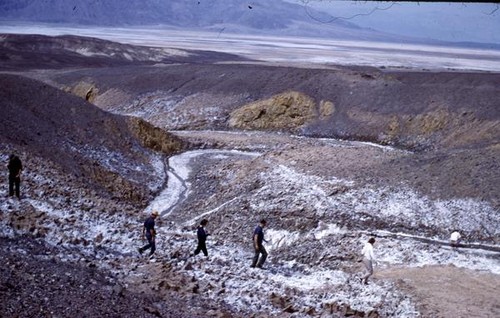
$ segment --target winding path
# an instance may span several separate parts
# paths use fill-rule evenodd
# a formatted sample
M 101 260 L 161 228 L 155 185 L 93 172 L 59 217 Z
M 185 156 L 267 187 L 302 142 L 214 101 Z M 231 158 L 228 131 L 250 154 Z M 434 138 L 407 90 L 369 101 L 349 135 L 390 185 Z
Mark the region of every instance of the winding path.
M 248 152 L 233 150 L 223 150 L 210 149 L 206 150 L 199 150 L 189 151 L 169 158 L 167 165 L 168 165 L 168 180 L 167 185 L 153 201 L 148 206 L 144 211 L 159 211 L 161 216 L 167 216 L 182 202 L 186 199 L 186 193 L 188 190 L 190 185 L 186 181 L 191 171 L 189 164 L 193 158 L 204 155 L 222 155 L 229 156 L 234 155 L 255 157 L 260 155 L 260 153 L 254 152 Z

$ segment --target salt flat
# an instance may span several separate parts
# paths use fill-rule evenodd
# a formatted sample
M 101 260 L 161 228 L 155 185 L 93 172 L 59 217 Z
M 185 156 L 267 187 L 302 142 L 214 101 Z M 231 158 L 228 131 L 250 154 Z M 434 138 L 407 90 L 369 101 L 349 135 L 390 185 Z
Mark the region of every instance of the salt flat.
M 393 68 L 441 70 L 466 70 L 500 72 L 500 50 L 429 45 L 405 43 L 388 43 L 368 41 L 354 41 L 318 38 L 307 38 L 263 35 L 250 35 L 230 33 L 224 30 L 217 32 L 188 31 L 157 28 L 125 28 L 67 27 L 40 25 L 0 25 L 0 33 L 9 33 L 55 35 L 71 34 L 75 35 L 93 37 L 130 44 L 158 47 L 171 47 L 184 49 L 216 51 L 240 55 L 253 60 L 262 62 L 311 66 L 338 65 L 357 65 Z

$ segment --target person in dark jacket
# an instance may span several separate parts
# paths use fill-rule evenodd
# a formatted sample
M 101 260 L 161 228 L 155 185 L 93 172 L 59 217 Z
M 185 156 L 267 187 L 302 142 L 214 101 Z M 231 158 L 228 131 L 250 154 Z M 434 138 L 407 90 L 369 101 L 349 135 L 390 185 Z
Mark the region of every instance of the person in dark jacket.
M 18 156 L 11 154 L 9 158 L 9 162 L 7 166 L 9 171 L 9 196 L 13 196 L 14 194 L 14 189 L 16 195 L 19 200 L 20 198 L 20 189 L 21 177 L 20 179 L 22 169 L 23 169 L 22 163 Z
M 263 269 L 262 267 L 267 258 L 268 254 L 266 250 L 263 245 L 264 238 L 264 234 L 263 229 L 267 223 L 265 219 L 262 219 L 259 225 L 255 228 L 252 241 L 253 241 L 254 249 L 255 254 L 253 260 L 251 267 L 255 267 Z M 260 260 L 259 258 L 260 255 Z
M 151 258 L 156 249 L 155 238 L 156 234 L 155 227 L 155 220 L 158 216 L 160 214 L 156 211 L 153 211 L 150 217 L 149 217 L 145 220 L 142 232 L 142 236 L 148 240 L 148 244 L 138 249 L 139 253 L 141 254 L 148 249 L 150 249 L 150 253 L 149 255 Z
M 202 219 L 197 229 L 197 233 L 198 243 L 196 250 L 194 251 L 194 255 L 198 255 L 201 250 L 205 256 L 208 257 L 208 253 L 206 245 L 206 240 L 209 234 L 206 232 L 205 227 L 208 223 L 208 219 Z

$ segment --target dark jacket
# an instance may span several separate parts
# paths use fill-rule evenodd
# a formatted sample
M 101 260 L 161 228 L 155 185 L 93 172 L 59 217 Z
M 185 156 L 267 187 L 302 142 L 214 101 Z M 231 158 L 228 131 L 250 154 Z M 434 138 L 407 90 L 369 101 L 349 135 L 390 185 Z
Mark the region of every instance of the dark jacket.
M 145 220 L 144 225 L 145 231 L 146 236 L 152 236 L 153 233 L 154 235 L 155 228 L 154 230 L 155 225 L 155 221 L 153 217 L 149 217 Z
M 8 164 L 9 176 L 12 177 L 17 177 L 20 171 L 23 169 L 21 161 L 17 156 L 15 156 L 11 158 Z
M 264 239 L 264 234 L 262 226 L 258 225 L 255 229 L 254 231 L 253 240 L 256 234 L 257 236 L 257 242 L 259 246 L 262 246 L 262 243 Z
M 201 242 L 205 242 L 209 234 L 207 234 L 203 226 L 201 225 L 199 225 L 197 229 L 197 236 L 199 241 Z

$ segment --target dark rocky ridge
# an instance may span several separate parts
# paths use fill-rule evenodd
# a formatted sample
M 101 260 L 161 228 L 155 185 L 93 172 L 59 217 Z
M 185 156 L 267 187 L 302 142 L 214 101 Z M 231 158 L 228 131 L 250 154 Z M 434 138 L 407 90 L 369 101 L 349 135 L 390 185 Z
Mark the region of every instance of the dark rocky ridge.
M 153 194 L 145 185 L 149 174 L 129 169 L 126 164 L 147 167 L 151 165 L 149 157 L 157 151 L 167 154 L 175 153 L 184 147 L 182 142 L 164 132 L 157 132 L 153 126 L 138 118 L 130 118 L 108 113 L 77 97 L 40 82 L 16 75 L 0 74 L 0 82 L 3 88 L 0 94 L 0 100 L 2 107 L 2 116 L 0 120 L 0 140 L 4 143 L 16 145 L 59 165 L 65 172 L 88 182 L 101 191 L 107 192 L 109 196 L 114 196 L 140 204 Z M 108 157 L 105 164 L 102 159 Z
M 206 62 L 218 61 L 222 58 L 229 60 L 243 60 L 242 58 L 231 54 L 192 50 L 167 50 L 160 48 L 144 47 L 118 43 L 100 39 L 68 35 L 52 37 L 43 35 L 28 35 L 2 34 L 0 44 L 0 71 L 24 69 L 54 69 L 88 67 L 92 68 L 110 66 L 138 65 L 139 64 L 152 65 L 160 63 L 179 63 L 191 61 Z
M 101 96 L 96 96 L 95 104 L 105 109 L 126 113 L 156 107 L 151 103 L 159 103 L 160 110 L 149 118 L 153 123 L 167 129 L 229 129 L 227 121 L 231 112 L 249 103 L 270 98 L 278 94 L 295 91 L 310 97 L 316 102 L 316 114 L 320 113 L 320 102 L 332 102 L 333 109 L 330 115 L 310 121 L 294 130 L 302 135 L 371 141 L 416 150 L 435 148 L 467 148 L 481 147 L 494 144 L 498 135 L 500 80 L 499 74 L 449 72 L 393 72 L 367 68 L 353 69 L 342 67 L 331 69 L 312 69 L 248 65 L 184 64 L 158 68 L 119 68 L 55 73 L 47 77 L 60 87 L 76 87 L 83 79 L 99 90 Z M 203 109 L 214 109 L 215 119 L 196 117 L 196 111 L 204 115 Z M 123 98 L 107 98 L 111 91 L 115 94 Z M 167 111 L 169 116 L 159 119 Z

